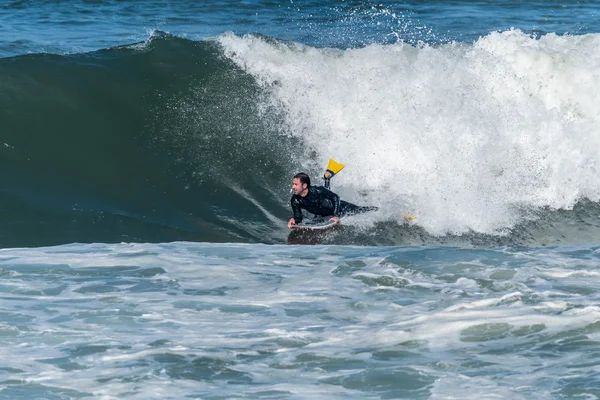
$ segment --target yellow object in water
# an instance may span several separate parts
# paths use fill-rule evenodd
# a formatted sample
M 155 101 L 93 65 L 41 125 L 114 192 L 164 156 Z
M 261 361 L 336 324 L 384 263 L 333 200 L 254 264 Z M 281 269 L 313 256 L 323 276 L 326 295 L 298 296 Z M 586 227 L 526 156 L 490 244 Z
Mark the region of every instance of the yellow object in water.
M 410 214 L 406 213 L 401 213 L 401 216 L 406 220 L 410 222 L 414 222 L 416 219 L 416 217 Z
M 330 159 L 329 162 L 327 169 L 327 171 L 331 173 L 332 177 L 333 176 L 343 169 L 346 166 L 343 164 L 339 163 L 332 159 Z

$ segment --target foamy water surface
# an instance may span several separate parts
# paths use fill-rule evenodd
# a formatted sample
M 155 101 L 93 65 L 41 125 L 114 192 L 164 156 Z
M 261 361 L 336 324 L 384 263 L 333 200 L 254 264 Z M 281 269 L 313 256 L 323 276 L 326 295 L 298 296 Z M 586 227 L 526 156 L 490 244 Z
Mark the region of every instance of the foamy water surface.
M 600 320 L 597 248 L 577 247 L 530 250 L 507 249 L 469 250 L 457 248 L 379 248 L 320 246 L 315 247 L 174 243 L 155 245 L 68 245 L 49 248 L 2 250 L 0 254 L 2 304 L 0 389 L 0 398 L 115 398 L 124 399 L 161 398 L 411 398 L 594 398 L 599 395 L 597 378 Z

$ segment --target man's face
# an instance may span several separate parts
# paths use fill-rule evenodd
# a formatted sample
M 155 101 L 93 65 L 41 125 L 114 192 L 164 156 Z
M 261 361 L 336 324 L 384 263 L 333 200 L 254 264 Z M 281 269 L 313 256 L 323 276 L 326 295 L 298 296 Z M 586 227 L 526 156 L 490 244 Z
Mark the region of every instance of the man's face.
M 299 178 L 294 178 L 292 181 L 292 188 L 295 195 L 299 195 L 306 189 L 307 185 L 301 183 Z

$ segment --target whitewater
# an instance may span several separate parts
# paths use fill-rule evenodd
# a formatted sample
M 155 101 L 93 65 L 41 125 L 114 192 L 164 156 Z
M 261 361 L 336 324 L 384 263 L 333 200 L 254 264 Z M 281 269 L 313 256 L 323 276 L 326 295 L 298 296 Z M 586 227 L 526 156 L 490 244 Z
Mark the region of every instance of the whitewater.
M 184 243 L 161 244 L 75 244 L 49 248 L 0 250 L 2 304 L 0 398 L 80 398 L 127 399 L 190 398 L 214 399 L 231 398 L 298 399 L 337 398 L 485 399 L 502 398 L 596 398 L 598 394 L 599 292 L 597 247 L 527 250 L 466 250 L 457 248 L 318 246 L 291 249 L 287 246 Z
M 599 200 L 600 176 L 597 169 L 599 111 L 595 106 L 600 99 L 600 36 L 561 37 L 552 34 L 536 39 L 515 30 L 487 35 L 472 45 L 454 43 L 438 47 L 399 44 L 343 50 L 317 49 L 292 43 L 273 43 L 259 37 L 226 35 L 219 38 L 226 54 L 255 78 L 270 94 L 266 109 L 278 109 L 285 117 L 286 132 L 301 139 L 307 150 L 303 157 L 315 151 L 318 165 L 325 165 L 329 157 L 342 160 L 357 160 L 335 180 L 353 200 L 358 200 L 356 193 L 367 193 L 363 201 L 383 205 L 382 217 L 401 221 L 398 204 L 416 215 L 420 225 L 434 235 L 459 234 L 471 231 L 495 234 L 506 232 L 537 209 L 571 209 L 582 198 Z

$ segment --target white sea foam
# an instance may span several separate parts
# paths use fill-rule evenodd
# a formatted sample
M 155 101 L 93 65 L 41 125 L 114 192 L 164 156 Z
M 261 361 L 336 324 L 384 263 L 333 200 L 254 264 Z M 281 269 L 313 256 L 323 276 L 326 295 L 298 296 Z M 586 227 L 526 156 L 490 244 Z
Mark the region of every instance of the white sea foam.
M 1 288 L 0 372 L 5 390 L 34 390 L 31 385 L 42 385 L 44 394 L 52 387 L 100 398 L 165 398 L 164 385 L 170 387 L 167 398 L 225 396 L 254 398 L 277 388 L 271 397 L 292 399 L 410 397 L 446 398 L 462 391 L 484 394 L 487 389 L 511 398 L 531 398 L 532 393 L 554 389 L 567 370 L 580 376 L 593 374 L 599 359 L 589 350 L 598 339 L 600 285 L 589 278 L 597 266 L 582 264 L 594 257 L 595 248 L 537 249 L 513 253 L 506 249 L 401 248 L 334 246 L 279 246 L 200 243 L 174 243 L 166 244 L 75 244 L 48 248 L 0 250 L 0 268 L 18 273 L 4 275 L 5 283 Z M 498 274 L 509 266 L 518 274 Z M 64 288 L 43 294 L 59 284 Z M 573 384 L 584 391 L 584 381 Z M 524 389 L 515 389 L 515 378 Z
M 336 179 L 336 190 L 350 201 L 383 206 L 377 218 L 404 221 L 398 210 L 416 213 L 418 224 L 434 234 L 477 232 L 500 234 L 524 219 L 524 211 L 546 207 L 553 209 L 570 209 L 581 199 L 600 200 L 600 178 L 598 160 L 600 145 L 600 35 L 562 36 L 551 34 L 535 39 L 517 30 L 488 34 L 472 44 L 451 43 L 437 47 L 414 47 L 406 44 L 374 45 L 356 49 L 318 49 L 294 43 L 277 42 L 256 36 L 221 35 L 218 39 L 226 55 L 255 78 L 270 95 L 268 105 L 284 113 L 286 132 L 301 139 L 308 149 L 316 151 L 318 166 L 326 165 L 329 156 L 348 165 Z M 306 169 L 316 171 L 315 160 L 307 161 Z

